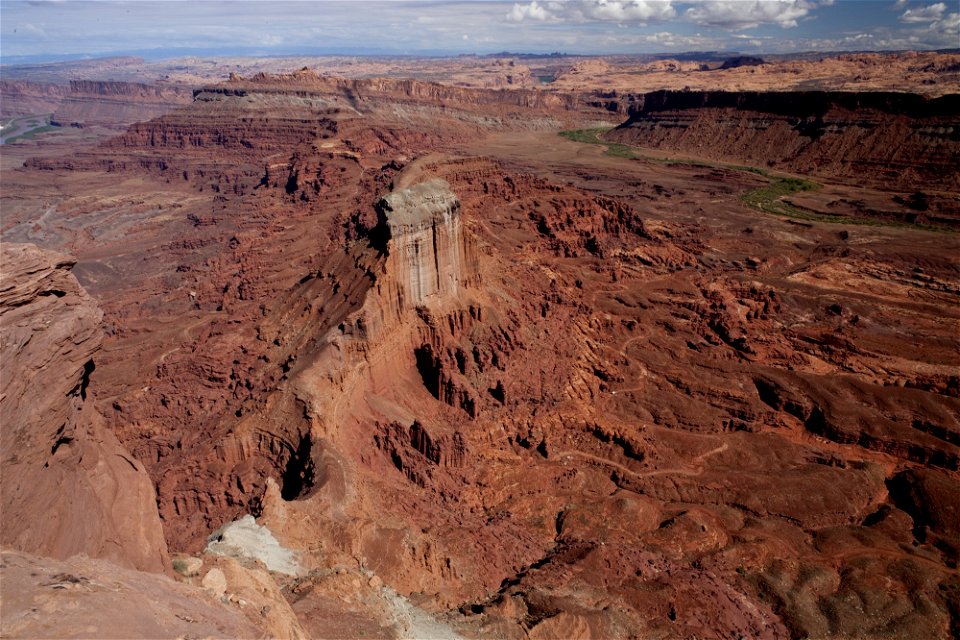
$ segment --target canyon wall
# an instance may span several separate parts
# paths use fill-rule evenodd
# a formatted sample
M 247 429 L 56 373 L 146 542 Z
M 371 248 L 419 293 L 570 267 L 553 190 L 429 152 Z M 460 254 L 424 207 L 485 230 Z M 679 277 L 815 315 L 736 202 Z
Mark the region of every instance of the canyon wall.
M 0 351 L 4 373 L 0 386 L 0 421 L 3 425 L 2 543 L 19 550 L 62 559 L 80 553 L 138 569 L 159 572 L 168 568 L 167 550 L 156 508 L 154 488 L 141 463 L 131 456 L 105 426 L 86 395 L 101 340 L 101 311 L 69 272 L 74 260 L 30 245 L 2 244 L 3 283 L 0 287 Z
M 45 83 L 22 80 L 1 80 L 0 85 L 0 116 L 6 118 L 30 115 L 41 115 L 52 114 L 50 122 L 56 126 L 85 126 L 124 127 L 133 123 L 153 119 L 192 101 L 192 91 L 187 87 L 175 85 L 147 84 L 104 80 L 74 80 L 66 84 Z
M 189 104 L 192 99 L 191 89 L 184 87 L 110 81 L 73 80 L 51 118 L 53 124 L 61 126 L 86 126 L 97 125 L 110 127 L 123 126 L 156 118 L 181 105 Z
M 931 99 L 907 93 L 660 91 L 644 95 L 630 107 L 630 118 L 605 137 L 611 141 L 690 154 L 699 157 L 821 175 L 905 189 L 960 189 L 960 178 L 955 170 L 960 161 L 960 96 L 953 94 Z
M 69 90 L 66 86 L 49 83 L 43 83 L 19 80 L 0 80 L 0 117 L 7 118 L 50 113 L 58 106 Z
M 532 89 L 485 89 L 467 88 L 407 78 L 366 78 L 358 79 L 321 75 L 307 68 L 292 74 L 278 75 L 259 73 L 249 78 L 232 76 L 229 82 L 222 85 L 203 88 L 201 92 L 242 93 L 248 91 L 296 92 L 300 95 L 319 94 L 339 95 L 351 101 L 354 107 L 362 110 L 363 106 L 389 97 L 395 101 L 419 102 L 461 108 L 465 106 L 480 107 L 516 107 L 546 111 L 561 109 L 572 110 L 579 106 L 574 94 L 548 92 Z M 497 114 L 488 109 L 489 116 Z

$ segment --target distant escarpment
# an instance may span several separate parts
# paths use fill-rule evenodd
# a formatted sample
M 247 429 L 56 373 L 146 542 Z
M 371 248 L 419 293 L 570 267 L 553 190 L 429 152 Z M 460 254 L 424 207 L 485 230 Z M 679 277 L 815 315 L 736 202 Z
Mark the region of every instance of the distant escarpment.
M 414 80 L 385 78 L 355 79 L 321 76 L 307 70 L 285 75 L 258 74 L 248 79 L 235 76 L 225 83 L 198 89 L 186 96 L 171 89 L 116 83 L 73 83 L 75 97 L 67 98 L 54 116 L 54 122 L 95 121 L 96 113 L 79 113 L 91 105 L 121 105 L 135 93 L 139 118 L 122 134 L 93 149 L 65 156 L 31 158 L 25 163 L 30 169 L 80 171 L 147 172 L 177 183 L 187 183 L 199 190 L 241 196 L 278 184 L 298 199 L 313 200 L 342 178 L 338 169 L 331 172 L 328 161 L 355 166 L 369 156 L 398 159 L 413 157 L 426 148 L 439 149 L 492 131 L 550 129 L 572 126 L 586 110 L 600 114 L 605 107 L 587 104 L 578 95 L 526 90 L 473 89 Z M 324 156 L 324 169 L 305 159 Z M 191 103 L 182 108 L 170 110 L 184 98 Z M 68 107 L 78 118 L 62 117 Z
M 72 80 L 69 85 L 15 80 L 0 81 L 0 115 L 5 118 L 29 115 L 52 114 L 50 123 L 56 126 L 97 126 L 117 128 L 158 117 L 182 105 L 189 104 L 192 100 L 191 88 L 175 85 L 157 85 L 116 81 L 84 80 Z
M 61 126 L 126 126 L 135 122 L 145 121 L 162 115 L 181 105 L 190 104 L 192 97 L 190 88 L 175 86 L 164 86 L 112 81 L 75 80 L 70 82 L 69 90 L 53 114 L 51 123 Z
M 62 559 L 80 553 L 146 571 L 162 571 L 168 562 L 151 481 L 140 463 L 121 446 L 88 400 L 88 386 L 102 338 L 100 324 L 102 313 L 69 272 L 74 260 L 63 255 L 39 249 L 31 244 L 2 244 L 3 282 L 0 286 L 0 351 L 3 367 L 0 398 L 4 479 L 2 486 L 2 520 L 0 539 L 5 547 Z
M 8 118 L 49 113 L 53 111 L 60 103 L 69 90 L 66 86 L 57 84 L 12 80 L 0 80 L 0 117 Z
M 249 78 L 234 76 L 225 84 L 203 88 L 195 92 L 196 97 L 208 93 L 235 94 L 298 91 L 302 96 L 317 95 L 340 96 L 348 100 L 354 108 L 363 111 L 365 107 L 388 98 L 395 101 L 430 102 L 444 109 L 471 107 L 487 107 L 486 112 L 494 117 L 500 114 L 490 112 L 489 107 L 514 107 L 543 110 L 572 110 L 577 108 L 577 101 L 573 95 L 525 89 L 500 90 L 467 88 L 412 79 L 384 78 L 372 78 L 358 79 L 320 75 L 307 69 L 286 75 L 274 75 L 259 73 Z
M 960 166 L 960 95 L 953 94 L 931 99 L 909 93 L 821 92 L 705 92 L 657 91 L 633 102 L 628 120 L 605 137 L 611 141 L 754 165 L 825 175 L 907 189 L 936 183 L 949 190 L 960 187 L 956 166 Z

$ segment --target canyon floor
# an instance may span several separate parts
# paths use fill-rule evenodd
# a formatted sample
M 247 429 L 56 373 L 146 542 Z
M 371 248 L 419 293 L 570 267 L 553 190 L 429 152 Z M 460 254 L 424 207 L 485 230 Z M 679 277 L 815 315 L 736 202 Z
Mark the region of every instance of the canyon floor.
M 5 72 L 3 121 L 59 123 L 0 147 L 3 492 L 1 636 L 7 637 L 950 638 L 960 634 L 960 192 L 960 56 L 949 54 L 861 55 L 722 69 L 715 62 L 558 60 L 381 61 L 327 60 L 186 62 L 159 69 L 127 59 Z M 118 614 L 133 601 L 142 615 Z

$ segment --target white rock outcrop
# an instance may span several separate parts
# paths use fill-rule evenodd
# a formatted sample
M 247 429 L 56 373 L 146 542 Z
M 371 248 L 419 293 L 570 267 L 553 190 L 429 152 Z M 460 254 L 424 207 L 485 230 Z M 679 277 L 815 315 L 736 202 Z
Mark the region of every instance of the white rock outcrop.
M 304 571 L 295 552 L 280 545 L 268 528 L 257 524 L 253 516 L 247 515 L 240 519 L 226 524 L 209 536 L 206 551 L 218 555 L 259 560 L 271 571 L 293 576 L 301 575 Z

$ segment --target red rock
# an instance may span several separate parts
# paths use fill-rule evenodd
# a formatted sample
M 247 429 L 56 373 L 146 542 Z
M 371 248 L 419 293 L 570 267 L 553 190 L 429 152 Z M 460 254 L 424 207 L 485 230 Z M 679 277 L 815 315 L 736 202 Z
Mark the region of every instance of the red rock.
M 4 373 L 0 401 L 4 478 L 2 486 L 3 516 L 0 532 L 4 546 L 61 559 L 80 553 L 155 573 L 169 568 L 166 544 L 160 531 L 153 486 L 142 465 L 121 446 L 88 399 L 88 387 L 102 339 L 100 310 L 69 272 L 74 259 L 29 245 L 6 243 L 2 245 L 3 280 L 0 296 L 0 342 Z
M 372 576 L 424 607 L 444 611 L 477 633 L 661 637 L 789 637 L 866 634 L 947 637 L 954 579 L 949 484 L 956 472 L 956 265 L 944 236 L 915 229 L 839 226 L 769 216 L 744 207 L 738 197 L 766 182 L 754 172 L 615 157 L 535 129 L 571 118 L 589 121 L 622 109 L 621 96 L 577 96 L 569 93 L 476 91 L 420 81 L 338 79 L 302 72 L 235 79 L 203 90 L 189 107 L 136 126 L 99 149 L 33 161 L 12 176 L 21 190 L 8 236 L 74 244 L 81 257 L 76 270 L 101 300 L 110 332 L 89 393 L 154 480 L 167 539 L 178 551 L 197 550 L 223 522 L 251 513 L 318 571 L 286 586 L 294 609 L 312 633 L 381 634 L 382 597 L 368 608 Z M 894 192 L 835 182 L 830 197 L 882 208 Z M 755 117 L 751 111 L 710 143 L 731 150 Z M 46 213 L 46 181 L 79 196 Z M 343 616 L 331 603 L 341 596 L 355 601 Z M 682 152 L 671 133 L 662 144 Z M 778 137 L 763 152 L 781 151 Z
M 4 614 L 0 622 L 0 632 L 9 637 L 52 638 L 90 637 L 105 638 L 166 638 L 194 636 L 218 638 L 259 637 L 260 629 L 247 621 L 242 614 L 211 599 L 199 588 L 174 582 L 164 576 L 136 571 L 80 555 L 61 561 L 14 551 L 3 551 L 0 572 L 4 586 Z

